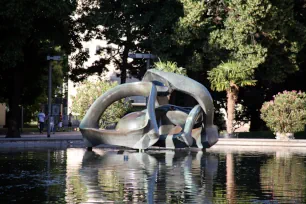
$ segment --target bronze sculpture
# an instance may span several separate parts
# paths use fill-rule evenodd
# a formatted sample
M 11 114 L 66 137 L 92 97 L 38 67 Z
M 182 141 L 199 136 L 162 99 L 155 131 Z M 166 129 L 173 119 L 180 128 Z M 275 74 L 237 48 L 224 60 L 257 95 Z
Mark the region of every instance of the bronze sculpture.
M 218 132 L 217 128 L 213 123 L 213 118 L 214 110 L 213 101 L 209 92 L 203 85 L 187 77 L 178 74 L 160 71 L 155 69 L 149 69 L 146 73 L 141 82 L 128 83 L 119 85 L 100 96 L 90 107 L 80 124 L 80 128 L 85 142 L 88 147 L 93 147 L 101 144 L 105 144 L 128 147 L 135 149 L 146 149 L 154 145 L 162 146 L 170 149 L 187 147 L 208 148 L 215 144 L 218 140 Z M 111 130 L 107 129 L 99 129 L 98 122 L 101 116 L 108 106 L 119 100 L 131 96 L 143 96 L 148 97 L 146 109 L 142 111 L 128 114 L 119 120 L 115 128 Z M 172 105 L 168 103 L 168 97 L 174 90 L 180 91 L 193 97 L 199 103 L 195 107 L 191 108 Z

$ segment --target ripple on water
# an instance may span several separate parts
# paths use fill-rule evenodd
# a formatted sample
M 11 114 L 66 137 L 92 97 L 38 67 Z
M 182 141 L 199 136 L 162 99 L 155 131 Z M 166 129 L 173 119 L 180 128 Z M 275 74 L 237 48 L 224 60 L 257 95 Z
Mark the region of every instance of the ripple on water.
M 306 157 L 304 153 L 291 151 L 289 154 L 270 150 L 266 152 L 250 151 L 240 151 L 226 150 L 202 153 L 203 152 L 171 151 L 153 151 L 142 153 L 127 151 L 120 152 L 97 149 L 91 152 L 76 148 L 72 148 L 65 150 L 51 150 L 8 152 L 0 152 L 0 190 L 1 202 L 8 203 L 12 202 L 47 203 L 58 202 L 63 203 L 82 203 L 105 202 L 154 203 L 306 203 Z

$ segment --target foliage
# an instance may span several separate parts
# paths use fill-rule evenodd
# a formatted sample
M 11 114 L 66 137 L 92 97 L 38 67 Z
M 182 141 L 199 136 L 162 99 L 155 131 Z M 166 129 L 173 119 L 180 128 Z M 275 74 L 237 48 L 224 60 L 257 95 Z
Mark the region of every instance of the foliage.
M 128 0 L 115 1 L 117 0 L 105 1 L 87 0 L 89 1 L 83 1 L 78 12 L 79 17 L 76 21 L 75 31 L 80 33 L 84 37 L 80 37 L 83 41 L 88 41 L 92 39 L 102 39 L 106 41 L 107 45 L 101 48 L 101 58 L 95 62 L 92 66 L 85 68 L 84 63 L 88 58 L 88 54 L 82 51 L 82 46 L 76 46 L 79 51 L 72 59 L 75 63 L 71 76 L 74 81 L 83 81 L 88 75 L 98 74 L 100 75 L 108 70 L 107 68 L 110 64 L 120 71 L 121 83 L 125 83 L 126 77 L 130 75 L 135 76 L 139 76 L 143 74 L 145 66 L 144 60 L 139 59 L 128 62 L 128 53 L 145 53 L 152 52 L 153 49 L 165 49 L 165 46 L 169 40 L 169 36 L 173 31 L 173 27 L 182 13 L 182 6 L 178 0 L 170 0 L 166 1 L 158 0 L 136 0 L 132 1 Z
M 75 102 L 72 104 L 72 110 L 74 113 L 79 115 L 81 120 L 85 116 L 86 112 L 98 97 L 99 97 L 108 90 L 116 86 L 118 82 L 108 82 L 100 81 L 92 82 L 88 81 L 84 81 L 77 89 L 77 93 L 75 97 L 74 95 L 71 99 Z M 104 128 L 109 124 L 117 122 L 125 114 L 131 109 L 131 104 L 123 99 L 116 102 L 109 106 L 106 110 L 101 117 L 100 124 L 101 127 Z
M 227 91 L 227 131 L 230 135 L 234 131 L 235 127 L 234 123 L 235 115 L 235 108 L 238 97 L 239 87 L 250 86 L 255 85 L 256 81 L 253 78 L 253 68 L 248 67 L 244 67 L 244 65 L 236 61 L 229 61 L 229 62 L 221 64 L 217 67 L 208 72 L 208 79 L 210 80 L 212 89 L 218 91 Z M 241 121 L 236 121 L 239 122 Z
M 228 11 L 226 18 L 224 22 L 224 27 L 216 30 L 210 33 L 210 45 L 218 47 L 228 52 L 228 59 L 231 60 L 236 61 L 241 64 L 241 67 L 252 68 L 257 68 L 259 64 L 263 63 L 265 58 L 267 50 L 262 45 L 258 43 L 255 36 L 258 31 L 261 21 L 266 15 L 269 5 L 267 1 L 257 0 L 251 0 L 243 1 L 237 0 L 233 0 L 229 2 L 228 7 L 227 5 Z
M 224 2 L 219 0 L 205 1 L 181 0 L 184 10 L 184 16 L 180 17 L 179 21 L 175 26 L 175 33 L 171 37 L 175 43 L 173 44 L 171 40 L 167 43 L 172 49 L 165 53 L 157 53 L 162 59 L 166 59 L 178 62 L 179 65 L 184 67 L 188 70 L 198 71 L 210 69 L 212 60 L 213 62 L 216 58 L 220 59 L 224 55 L 220 52 L 215 56 L 216 50 L 209 45 L 209 36 L 212 31 L 218 28 L 220 24 L 219 22 L 223 19 L 225 8 Z
M 288 74 L 295 72 L 299 69 L 297 59 L 298 54 L 302 49 L 306 42 L 306 26 L 297 20 L 294 7 L 295 5 L 294 1 L 249 0 L 244 1 L 236 0 L 227 1 L 227 11 L 223 22 L 223 26 L 211 32 L 209 42 L 211 46 L 219 48 L 223 53 L 227 53 L 226 59 L 237 61 L 247 68 L 255 68 L 259 67 L 258 74 L 262 77 L 271 82 L 280 82 L 284 80 Z
M 228 61 L 230 62 L 220 64 L 219 66 L 215 68 L 208 72 L 208 79 L 210 80 L 212 89 L 218 91 L 224 91 L 231 90 L 231 87 L 234 86 L 241 87 L 246 86 L 250 86 L 255 85 L 256 81 L 256 80 L 253 79 L 253 74 L 254 70 L 251 68 L 244 67 L 243 65 L 238 62 L 232 61 Z
M 45 56 L 50 55 L 58 54 L 56 49 L 60 46 L 64 53 L 69 53 L 70 49 L 69 43 L 71 39 L 70 31 L 71 27 L 71 16 L 76 7 L 76 0 L 67 1 L 65 0 L 43 1 L 23 0 L 24 1 L 12 0 L 2 0 L 0 10 L 0 31 L 1 35 L 0 46 L 0 96 L 0 100 L 8 103 L 10 111 L 8 115 L 8 137 L 20 137 L 18 127 L 20 112 L 20 105 L 32 105 L 41 94 L 46 91 L 48 75 L 48 62 Z
M 303 130 L 306 123 L 306 93 L 299 91 L 300 92 L 294 91 L 284 91 L 283 93 L 279 93 L 275 95 L 273 100 L 266 102 L 262 105 L 261 112 L 261 117 L 266 123 L 269 128 L 275 132 L 284 133 L 292 133 L 297 132 Z
M 155 62 L 154 64 L 156 69 L 166 72 L 176 73 L 182 75 L 187 76 L 186 69 L 182 67 L 178 67 L 176 62 L 166 61 L 167 62 L 158 61 L 160 62 Z
M 301 0 L 293 1 L 251 0 L 242 1 L 238 0 L 223 1 L 217 0 L 203 1 L 185 0 L 181 0 L 184 6 L 184 16 L 180 18 L 179 22 L 176 27 L 175 34 L 172 38 L 176 40 L 177 44 L 173 48 L 171 54 L 167 53 L 167 56 L 171 55 L 171 60 L 178 62 L 178 65 L 187 68 L 187 70 L 196 70 L 202 72 L 203 83 L 209 83 L 205 81 L 207 71 L 217 67 L 224 62 L 234 61 L 241 64 L 244 69 L 255 68 L 249 72 L 253 79 L 261 83 L 257 86 L 244 88 L 245 89 L 251 90 L 252 103 L 245 104 L 252 111 L 252 116 L 259 115 L 259 111 L 253 113 L 260 108 L 262 99 L 258 100 L 259 106 L 253 105 L 254 101 L 252 94 L 253 91 L 264 93 L 271 92 L 270 86 L 274 83 L 282 83 L 288 75 L 293 73 L 302 68 L 306 58 L 301 55 L 303 48 L 305 53 L 306 28 L 305 13 L 305 1 Z M 245 101 L 249 99 L 241 94 L 241 100 Z M 259 95 L 264 97 L 270 93 Z
M 262 21 L 258 38 L 260 43 L 267 48 L 267 56 L 264 63 L 259 66 L 259 76 L 269 84 L 282 82 L 286 79 L 288 75 L 292 74 L 300 69 L 300 64 L 298 57 L 306 43 L 306 25 L 303 19 L 305 12 L 305 2 L 298 1 L 269 1 L 270 8 L 266 16 Z

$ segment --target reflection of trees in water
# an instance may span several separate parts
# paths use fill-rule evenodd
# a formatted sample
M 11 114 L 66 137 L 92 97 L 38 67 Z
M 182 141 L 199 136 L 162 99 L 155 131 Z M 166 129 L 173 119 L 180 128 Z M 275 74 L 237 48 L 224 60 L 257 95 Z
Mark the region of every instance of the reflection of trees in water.
M 82 161 L 82 158 L 84 154 L 84 150 L 80 149 L 76 149 L 72 148 L 74 149 L 67 149 L 67 164 L 66 175 L 67 173 L 66 180 L 66 192 L 65 201 L 68 203 L 82 203 L 88 200 L 87 193 L 87 188 L 85 184 L 83 183 L 79 174 L 80 165 Z
M 57 202 L 62 203 L 66 193 L 63 190 L 65 186 L 64 182 L 65 178 L 66 159 L 64 151 L 36 150 L 29 150 L 25 151 L 16 149 L 11 151 L 0 153 L 0 203 L 38 203 Z
M 101 191 L 102 194 L 110 201 L 122 201 L 126 199 L 124 198 L 128 198 L 128 200 L 130 200 L 129 197 L 132 196 L 133 196 L 133 194 L 129 195 L 128 191 L 125 192 L 124 189 L 127 188 L 120 180 L 117 174 L 116 170 L 105 170 L 101 169 L 98 173 L 98 178 Z
M 109 152 L 105 152 L 99 155 L 94 152 L 86 152 L 83 158 L 82 167 L 79 171 L 83 182 L 87 189 L 87 196 L 89 199 L 85 202 L 94 201 L 98 201 L 102 202 L 109 201 L 121 201 L 139 203 L 147 202 L 151 203 L 155 202 L 160 203 L 185 203 L 190 201 L 203 203 L 211 203 L 213 195 L 213 178 L 218 166 L 218 161 L 216 157 L 204 153 L 176 152 L 166 151 L 168 152 L 133 153 L 123 152 L 125 153 Z
M 94 152 L 86 152 L 83 158 L 82 167 L 80 170 L 81 179 L 88 189 L 87 194 L 88 198 L 87 202 L 97 202 L 118 201 L 122 201 L 145 202 L 145 197 L 146 193 L 144 189 L 146 189 L 147 181 L 150 170 L 154 164 L 152 162 L 152 158 L 148 158 L 148 155 L 139 153 L 124 154 L 116 151 L 104 152 L 102 151 L 98 154 Z
M 81 203 L 87 201 L 88 197 L 87 196 L 87 189 L 85 185 L 82 182 L 79 176 L 74 175 L 67 178 L 66 191 L 66 197 L 65 199 L 67 203 Z
M 282 157 L 278 158 L 272 158 L 265 163 L 261 168 L 260 174 L 261 182 L 262 189 L 268 191 L 272 193 L 272 199 L 280 201 L 289 201 L 292 203 L 302 203 L 306 201 L 301 199 L 305 198 L 306 189 L 305 185 L 306 181 L 306 176 L 305 174 L 306 170 L 303 158 L 295 157 L 290 158 L 286 157 Z
M 225 151 L 220 154 L 219 150 L 217 155 L 219 160 L 218 170 L 214 184 L 214 188 L 213 203 L 249 203 L 258 199 L 262 197 L 262 194 L 259 183 L 259 173 L 261 164 L 265 162 L 270 156 L 266 154 L 260 153 L 262 154 L 247 152 L 242 153 L 244 154 L 237 154 L 237 151 Z

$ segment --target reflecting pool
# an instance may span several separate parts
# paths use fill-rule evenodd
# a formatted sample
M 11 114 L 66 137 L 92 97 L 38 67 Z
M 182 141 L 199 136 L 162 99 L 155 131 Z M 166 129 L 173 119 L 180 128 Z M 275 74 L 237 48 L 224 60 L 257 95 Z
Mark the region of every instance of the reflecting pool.
M 95 149 L 91 152 L 81 148 L 70 148 L 62 150 L 0 150 L 0 203 L 99 203 L 108 202 L 131 203 L 306 203 L 306 151 L 282 149 L 239 150 L 222 148 L 216 149 L 212 148 L 206 152 L 172 151 L 146 151 L 145 153 L 117 150 Z

